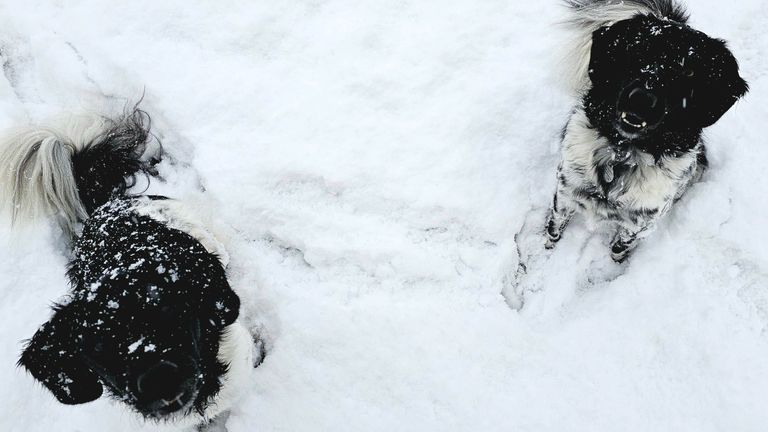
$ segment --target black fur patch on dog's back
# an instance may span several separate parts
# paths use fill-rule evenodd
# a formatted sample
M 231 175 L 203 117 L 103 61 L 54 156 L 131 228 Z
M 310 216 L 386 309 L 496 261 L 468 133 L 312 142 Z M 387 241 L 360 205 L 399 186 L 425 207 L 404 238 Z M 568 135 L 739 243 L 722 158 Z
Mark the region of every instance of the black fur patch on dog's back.
M 108 130 L 83 150 L 75 153 L 72 157 L 73 170 L 80 198 L 87 212 L 90 213 L 116 195 L 120 196 L 135 183 L 135 176 L 147 169 L 147 162 L 140 160 L 150 136 L 150 119 L 147 113 L 136 109 L 121 119 L 114 122 Z

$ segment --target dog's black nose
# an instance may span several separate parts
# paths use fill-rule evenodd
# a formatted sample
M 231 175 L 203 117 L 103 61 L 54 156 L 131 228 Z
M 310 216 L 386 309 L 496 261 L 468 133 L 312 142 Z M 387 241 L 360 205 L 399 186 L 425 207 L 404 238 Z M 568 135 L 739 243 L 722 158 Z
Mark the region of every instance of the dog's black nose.
M 173 401 L 179 394 L 183 393 L 183 386 L 185 382 L 185 378 L 179 366 L 172 362 L 166 360 L 162 360 L 151 366 L 144 372 L 139 375 L 136 381 L 136 387 L 141 398 L 148 401 L 157 401 L 164 400 Z
M 186 408 L 192 404 L 200 385 L 200 373 L 194 365 L 194 359 L 181 356 L 172 360 L 166 358 L 146 367 L 143 372 L 137 375 L 134 383 L 136 400 L 135 405 L 138 410 L 147 417 L 161 418 Z
M 663 101 L 655 91 L 648 89 L 641 81 L 635 81 L 624 89 L 619 97 L 618 108 L 621 122 L 625 125 L 638 129 L 651 128 L 659 124 L 663 118 L 665 113 L 665 109 Z
M 639 113 L 649 113 L 655 108 L 658 102 L 658 98 L 652 93 L 640 87 L 636 87 L 631 90 L 628 95 L 628 107 L 631 112 L 636 114 Z

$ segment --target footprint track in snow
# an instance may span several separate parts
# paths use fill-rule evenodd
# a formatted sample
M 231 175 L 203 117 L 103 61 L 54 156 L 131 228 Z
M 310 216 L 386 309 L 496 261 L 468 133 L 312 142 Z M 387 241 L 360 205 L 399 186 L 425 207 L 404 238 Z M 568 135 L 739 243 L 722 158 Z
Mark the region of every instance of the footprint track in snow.
M 537 207 L 527 212 L 520 230 L 515 234 L 515 244 L 516 252 L 513 259 L 506 261 L 502 279 L 502 294 L 507 304 L 514 310 L 521 311 L 534 302 L 542 314 L 548 309 L 565 307 L 572 298 L 580 296 L 597 286 L 610 284 L 626 272 L 631 259 L 621 264 L 616 263 L 610 258 L 607 233 L 601 230 L 595 231 L 588 230 L 578 219 L 572 221 L 562 238 L 552 250 L 545 249 L 544 223 L 548 209 Z

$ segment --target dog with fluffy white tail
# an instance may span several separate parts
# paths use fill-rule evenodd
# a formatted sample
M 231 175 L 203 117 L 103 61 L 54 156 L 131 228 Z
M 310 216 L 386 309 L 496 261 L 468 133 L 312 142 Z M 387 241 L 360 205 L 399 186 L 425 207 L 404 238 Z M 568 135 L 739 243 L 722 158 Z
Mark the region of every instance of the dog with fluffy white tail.
M 715 123 L 749 88 L 740 75 L 737 61 L 722 40 L 712 38 L 688 25 L 688 16 L 683 7 L 674 0 L 568 0 L 574 16 L 570 22 L 576 33 L 570 70 L 575 91 L 579 100 L 564 130 L 560 162 L 557 172 L 557 186 L 546 221 L 546 247 L 555 247 L 573 214 L 582 213 L 598 222 L 606 222 L 616 227 L 611 247 L 611 257 L 618 262 L 622 262 L 637 245 L 638 240 L 648 235 L 708 166 L 702 134 L 703 129 Z
M 590 228 L 609 228 L 611 259 L 623 263 L 641 240 L 649 235 L 694 182 L 700 179 L 708 165 L 702 133 L 730 109 L 748 90 L 748 85 L 740 75 L 737 62 L 724 41 L 710 37 L 688 25 L 688 14 L 680 3 L 674 0 L 565 0 L 571 14 L 568 23 L 573 36 L 565 45 L 564 79 L 577 101 L 563 130 L 555 192 L 547 211 L 542 213 L 538 222 L 531 220 L 538 211 L 531 212 L 515 238 L 518 262 L 516 272 L 504 275 L 502 291 L 510 306 L 517 309 L 523 306 L 525 292 L 539 290 L 538 282 L 529 278 L 529 274 L 545 272 L 550 250 L 556 246 L 572 218 L 578 214 L 585 215 Z M 599 271 L 588 278 L 598 280 L 615 278 L 620 269 L 598 263 Z
M 0 142 L 0 194 L 14 223 L 45 217 L 57 217 L 73 241 L 67 275 L 72 286 L 66 300 L 54 307 L 53 316 L 29 339 L 18 362 L 63 404 L 82 404 L 99 398 L 105 392 L 146 419 L 182 426 L 202 424 L 229 408 L 241 391 L 255 365 L 261 360 L 262 344 L 251 336 L 240 319 L 240 299 L 230 286 L 225 271 L 227 256 L 223 246 L 183 203 L 161 196 L 135 195 L 128 192 L 137 175 L 152 173 L 152 161 L 145 153 L 152 140 L 148 115 L 137 108 L 115 119 L 98 116 L 67 117 L 51 125 L 13 131 Z

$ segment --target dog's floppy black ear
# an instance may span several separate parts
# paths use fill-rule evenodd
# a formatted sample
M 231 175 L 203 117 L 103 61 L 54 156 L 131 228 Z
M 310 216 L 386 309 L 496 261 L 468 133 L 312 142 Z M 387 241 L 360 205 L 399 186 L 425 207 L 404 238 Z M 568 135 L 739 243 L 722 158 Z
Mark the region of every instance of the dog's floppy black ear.
M 103 389 L 102 385 L 97 377 L 86 365 L 80 357 L 81 350 L 77 333 L 79 327 L 74 319 L 73 305 L 58 307 L 53 317 L 38 330 L 27 344 L 17 364 L 26 369 L 52 393 L 61 402 L 65 404 L 79 404 L 93 401 L 101 396 Z
M 600 27 L 592 33 L 588 72 L 590 79 L 594 85 L 616 81 L 618 77 L 624 77 L 630 58 L 630 42 L 637 39 L 629 36 L 632 32 L 636 32 L 638 27 L 642 24 L 645 17 L 637 17 L 620 21 L 609 26 Z
M 610 76 L 613 64 L 616 60 L 616 50 L 612 49 L 611 42 L 616 39 L 610 35 L 611 29 L 608 27 L 601 27 L 593 32 L 592 37 L 592 44 L 590 54 L 588 72 L 590 78 L 594 85 L 604 81 L 606 76 Z
M 733 106 L 736 101 L 747 93 L 749 87 L 745 80 L 740 76 L 737 61 L 726 47 L 724 41 L 717 40 L 724 50 L 724 54 L 715 57 L 717 62 L 714 66 L 712 76 L 708 78 L 709 82 L 704 88 L 698 89 L 698 93 L 693 96 L 695 111 L 700 127 L 706 127 L 712 125 L 718 120 Z
M 218 258 L 213 255 L 206 253 L 203 258 L 207 265 L 206 271 L 207 277 L 204 279 L 197 279 L 192 282 L 197 287 L 194 289 L 200 293 L 197 304 L 199 313 L 206 317 L 210 323 L 221 328 L 231 324 L 239 317 L 240 299 L 232 289 L 228 282 L 224 268 Z

